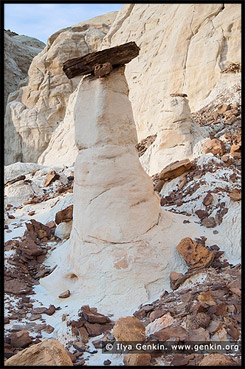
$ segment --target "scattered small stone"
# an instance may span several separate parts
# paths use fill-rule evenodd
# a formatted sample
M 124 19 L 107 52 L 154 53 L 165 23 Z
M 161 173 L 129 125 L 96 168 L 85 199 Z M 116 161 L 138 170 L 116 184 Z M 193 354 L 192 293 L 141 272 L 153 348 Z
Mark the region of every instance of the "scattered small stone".
M 53 332 L 54 331 L 54 327 L 50 326 L 52 325 L 48 325 L 45 327 L 45 331 L 49 334 Z
M 72 220 L 73 218 L 73 205 L 71 205 L 66 208 L 56 213 L 55 220 L 56 224 L 60 224 L 62 222 L 68 222 Z
M 195 213 L 198 217 L 198 218 L 202 220 L 203 219 L 207 217 L 208 217 L 208 212 L 204 210 L 198 209 L 200 210 L 196 210 Z
M 54 305 L 50 305 L 49 308 L 44 310 L 43 313 L 49 315 L 49 316 L 54 314 L 56 310 Z
M 29 217 L 30 216 L 33 216 L 35 213 L 35 211 L 32 211 L 28 212 Z
M 66 290 L 66 291 L 62 293 L 57 297 L 62 298 L 68 298 L 69 297 L 71 293 L 70 294 L 70 290 Z
M 203 200 L 203 204 L 206 206 L 208 206 L 212 204 L 214 199 L 212 194 L 210 193 L 208 193 Z
M 102 314 L 100 314 L 94 311 L 92 311 L 88 305 L 86 305 L 81 308 L 82 314 L 82 315 L 88 322 L 93 323 L 100 323 L 98 324 L 108 323 L 111 321 L 110 318 Z
M 51 183 L 60 178 L 60 175 L 55 172 L 56 171 L 51 171 L 51 172 L 47 174 L 46 178 L 43 185 L 45 187 L 49 186 Z
M 217 226 L 215 225 L 217 225 L 214 217 L 206 217 L 202 219 L 201 224 L 207 228 L 213 228 Z
M 192 166 L 192 164 L 189 159 L 183 159 L 185 160 L 177 161 L 176 161 L 168 165 L 160 172 L 159 176 L 160 180 L 166 180 L 175 178 L 181 175 L 189 170 Z
M 10 320 L 9 317 L 4 317 L 4 324 L 9 324 Z
M 111 363 L 112 362 L 108 359 L 106 360 L 102 363 L 106 366 L 110 365 Z

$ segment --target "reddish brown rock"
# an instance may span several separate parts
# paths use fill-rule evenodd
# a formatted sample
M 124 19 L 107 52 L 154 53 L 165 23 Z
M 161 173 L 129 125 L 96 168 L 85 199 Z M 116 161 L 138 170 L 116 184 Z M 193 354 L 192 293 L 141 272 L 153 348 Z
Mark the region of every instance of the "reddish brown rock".
M 181 175 L 189 170 L 192 166 L 192 164 L 189 159 L 185 159 L 183 160 L 174 162 L 165 167 L 161 172 L 159 176 L 160 180 L 174 179 L 175 178 Z
M 146 339 L 145 328 L 142 322 L 137 318 L 128 316 L 128 317 L 121 318 L 117 320 L 113 328 L 113 333 L 115 338 L 119 341 L 143 341 Z
M 187 182 L 187 177 L 185 176 L 179 181 L 178 186 L 179 187 L 177 188 L 182 189 Z
M 236 115 L 232 115 L 231 117 L 226 120 L 226 123 L 230 125 L 233 124 L 236 120 L 237 122 L 238 117 Z
M 79 332 L 80 338 L 81 336 L 82 343 L 86 344 L 89 340 L 89 334 L 86 328 L 82 326 L 82 327 L 77 328 Z
M 236 201 L 240 201 L 241 199 L 241 190 L 237 189 L 232 190 L 229 194 L 229 198 L 230 196 L 231 200 Z
M 174 327 L 171 326 L 167 327 L 154 333 L 153 336 L 160 341 L 164 342 L 168 340 L 172 340 L 173 341 L 176 339 L 178 339 L 182 341 L 186 339 L 187 339 L 187 333 L 185 329 L 180 326 Z
M 47 339 L 39 343 L 34 344 L 13 356 L 5 362 L 5 366 L 74 366 L 69 356 L 67 351 L 62 344 L 55 339 Z
M 103 333 L 104 333 L 112 328 L 112 324 L 110 323 L 103 324 L 93 323 L 86 322 L 84 325 L 85 326 L 88 333 L 90 337 L 94 337 L 102 334 Z
M 219 114 L 223 114 L 227 111 L 231 109 L 231 105 L 229 104 L 230 105 L 224 104 L 223 104 L 219 106 L 217 110 Z
M 49 316 L 54 314 L 56 310 L 54 305 L 50 305 L 49 308 L 44 310 L 43 313 L 49 315 Z
M 93 344 L 95 348 L 100 348 L 100 350 L 103 346 L 103 343 L 106 342 L 114 340 L 111 338 L 113 338 L 111 333 L 110 332 L 106 332 L 102 338 L 99 338 L 93 341 L 92 340 L 92 344 Z
M 151 322 L 155 321 L 154 320 L 159 318 L 166 314 L 169 311 L 165 308 L 161 309 L 157 309 L 151 312 L 149 316 Z
M 195 211 L 195 213 L 198 217 L 198 218 L 202 220 L 203 219 L 207 217 L 208 217 L 208 212 L 204 210 L 198 209 L 200 210 Z
M 226 355 L 217 353 L 213 353 L 215 354 L 209 354 L 202 359 L 199 364 L 199 366 L 227 366 L 227 367 L 236 365 L 235 361 L 230 357 Z
M 228 329 L 227 331 L 230 336 L 235 340 L 237 341 L 239 338 L 240 334 L 238 329 L 232 324 L 231 324 Z
M 214 217 L 206 217 L 202 219 L 201 224 L 207 228 L 213 228 L 217 226 L 215 225 L 217 225 Z
M 104 361 L 103 364 L 104 365 L 106 366 L 111 364 L 111 361 L 108 359 Z
M 46 325 L 44 329 L 45 331 L 46 332 L 49 334 L 50 334 L 54 331 L 54 327 L 50 326 L 52 325 L 47 325 L 47 327 Z
M 170 285 L 172 289 L 173 289 L 177 288 L 175 286 L 176 281 L 181 277 L 183 277 L 183 274 L 181 273 L 171 272 L 170 275 Z
M 227 311 L 227 304 L 222 302 L 223 303 L 218 304 L 216 310 L 216 315 L 221 316 L 226 316 L 228 312 Z
M 209 325 L 211 319 L 209 315 L 208 315 L 203 312 L 198 313 L 195 317 L 195 319 L 199 326 L 203 328 L 207 328 Z
M 241 294 L 241 289 L 236 287 L 230 287 L 230 291 L 235 294 L 239 296 L 240 298 Z
M 192 240 L 192 239 L 188 237 L 181 240 L 177 247 L 178 252 L 182 255 L 186 262 L 188 266 L 192 268 L 207 267 L 211 264 L 214 258 L 214 254 L 208 249 L 204 246 Z
M 149 366 L 150 364 L 151 359 L 151 355 L 146 353 L 141 353 L 143 354 L 126 354 L 123 359 L 124 365 L 127 366 Z
M 214 334 L 216 332 L 222 327 L 223 323 L 221 321 L 217 320 L 212 320 L 207 329 L 208 329 L 208 330 L 210 334 Z
M 9 324 L 10 320 L 9 317 L 4 317 L 4 324 Z
M 32 211 L 28 212 L 29 217 L 30 216 L 33 216 L 35 213 L 35 211 Z
M 236 157 L 241 157 L 241 143 L 237 144 L 233 144 L 230 149 L 230 153 L 233 157 L 238 156 Z
M 42 223 L 37 221 L 34 219 L 30 219 L 30 223 L 25 223 L 27 229 L 24 234 L 24 235 L 26 238 L 30 238 L 34 241 L 35 241 L 36 243 L 39 238 L 39 236 L 43 237 L 44 235 L 49 239 L 51 239 L 54 233 L 54 229 L 51 228 L 46 225 L 42 224 Z
M 95 312 L 92 311 L 88 305 L 86 305 L 82 307 L 82 314 L 83 316 L 88 322 L 93 323 L 100 323 L 98 324 L 108 323 L 111 321 L 110 318 L 102 314 Z
M 29 332 L 25 330 L 23 330 L 21 331 L 15 332 L 10 335 L 10 341 L 12 346 L 16 348 L 24 348 L 28 346 L 32 341 L 33 339 L 29 336 Z
M 25 175 L 21 175 L 13 179 L 6 182 L 5 185 L 9 185 L 25 179 L 26 178 Z
M 212 204 L 214 199 L 213 198 L 212 194 L 210 193 L 208 193 L 203 200 L 203 204 L 206 206 L 208 206 Z
M 160 192 L 162 188 L 165 181 L 163 180 L 158 180 L 158 181 L 155 186 L 154 189 L 156 191 Z
M 70 296 L 70 292 L 71 291 L 67 290 L 66 291 L 60 294 L 59 297 L 60 298 L 68 298 Z
M 43 186 L 46 187 L 50 185 L 51 183 L 60 178 L 59 174 L 58 174 L 54 171 L 50 171 L 52 172 L 48 173 L 45 179 Z
M 107 62 L 106 63 L 100 64 L 96 64 L 94 68 L 94 75 L 97 77 L 103 77 L 109 74 L 112 70 L 113 69 L 111 63 Z
M 201 327 L 200 328 L 191 330 L 188 333 L 188 341 L 201 342 L 209 341 L 210 339 L 210 335 L 208 331 Z
M 179 354 L 175 354 L 171 363 L 174 366 L 183 366 L 187 365 L 189 361 L 185 356 L 186 355 Z
M 54 221 L 50 221 L 45 224 L 45 225 L 50 228 L 56 228 L 56 225 Z
M 199 302 L 202 302 L 200 303 L 205 304 L 209 306 L 213 306 L 217 304 L 216 303 L 214 300 L 212 295 L 210 291 L 206 291 L 208 292 L 203 292 L 199 294 L 197 298 Z
M 5 280 L 4 287 L 5 292 L 8 293 L 19 295 L 24 294 L 31 292 L 32 288 L 26 284 L 26 282 L 22 280 L 18 279 L 11 279 L 9 280 Z
M 37 256 L 46 254 L 47 250 L 43 249 L 36 244 L 32 239 L 28 238 L 20 243 L 20 247 L 22 251 L 26 254 L 31 257 L 37 257 Z
M 56 213 L 55 220 L 56 224 L 60 224 L 62 222 L 68 222 L 73 219 L 73 205 L 71 205 L 66 208 Z
M 221 140 L 214 138 L 212 139 L 208 139 L 210 140 L 205 141 L 202 147 L 202 150 L 204 154 L 211 153 L 215 155 L 223 155 L 224 153 L 224 146 Z

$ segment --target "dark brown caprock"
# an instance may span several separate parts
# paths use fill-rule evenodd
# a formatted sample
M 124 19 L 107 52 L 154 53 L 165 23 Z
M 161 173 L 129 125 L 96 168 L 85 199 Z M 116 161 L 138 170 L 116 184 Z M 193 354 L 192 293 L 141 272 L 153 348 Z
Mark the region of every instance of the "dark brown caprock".
M 92 73 L 100 77 L 104 75 L 109 74 L 111 69 L 113 68 L 121 66 L 129 62 L 139 54 L 140 49 L 135 42 L 129 42 L 122 45 L 96 52 L 90 53 L 82 57 L 76 58 L 71 59 L 63 63 L 63 70 L 69 79 L 81 75 L 86 75 Z M 111 68 L 109 68 L 109 64 L 111 64 Z M 104 67 L 106 63 L 107 68 Z M 105 71 L 103 74 L 103 69 Z

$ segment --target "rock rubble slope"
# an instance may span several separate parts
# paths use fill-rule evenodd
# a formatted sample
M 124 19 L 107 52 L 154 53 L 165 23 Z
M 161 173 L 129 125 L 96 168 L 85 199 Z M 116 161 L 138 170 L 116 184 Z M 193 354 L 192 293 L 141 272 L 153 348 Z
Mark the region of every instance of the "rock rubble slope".
M 74 172 L 75 179 L 74 192 L 73 226 L 70 238 L 63 249 L 60 263 L 52 274 L 42 279 L 41 285 L 54 296 L 68 290 L 70 291 L 69 300 L 74 301 L 82 299 L 85 304 L 92 304 L 99 307 L 103 312 L 118 314 L 118 308 L 126 314 L 131 312 L 132 307 L 156 298 L 163 286 L 167 287 L 170 268 L 185 270 L 181 257 L 176 256 L 174 245 L 179 242 L 179 238 L 185 237 L 189 234 L 199 236 L 201 231 L 210 242 L 221 243 L 221 235 L 206 227 L 202 227 L 194 222 L 184 223 L 185 216 L 170 213 L 160 209 L 159 198 L 153 190 L 152 183 L 141 166 L 136 151 L 136 134 L 131 107 L 128 97 L 128 89 L 123 68 L 113 70 L 109 76 L 99 79 L 88 77 L 82 80 L 77 89 L 76 101 L 74 106 L 75 126 L 75 139 L 79 152 L 75 163 Z M 85 111 L 82 106 L 82 100 L 91 106 Z

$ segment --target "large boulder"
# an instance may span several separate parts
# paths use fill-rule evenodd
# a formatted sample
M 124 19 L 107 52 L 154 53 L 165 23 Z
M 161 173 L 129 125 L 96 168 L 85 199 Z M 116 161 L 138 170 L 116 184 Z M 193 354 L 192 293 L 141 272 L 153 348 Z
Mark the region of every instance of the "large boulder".
M 55 339 L 47 339 L 37 344 L 35 344 L 19 352 L 15 355 L 10 358 L 5 362 L 5 366 L 73 366 L 71 359 L 67 351 L 61 343 Z

